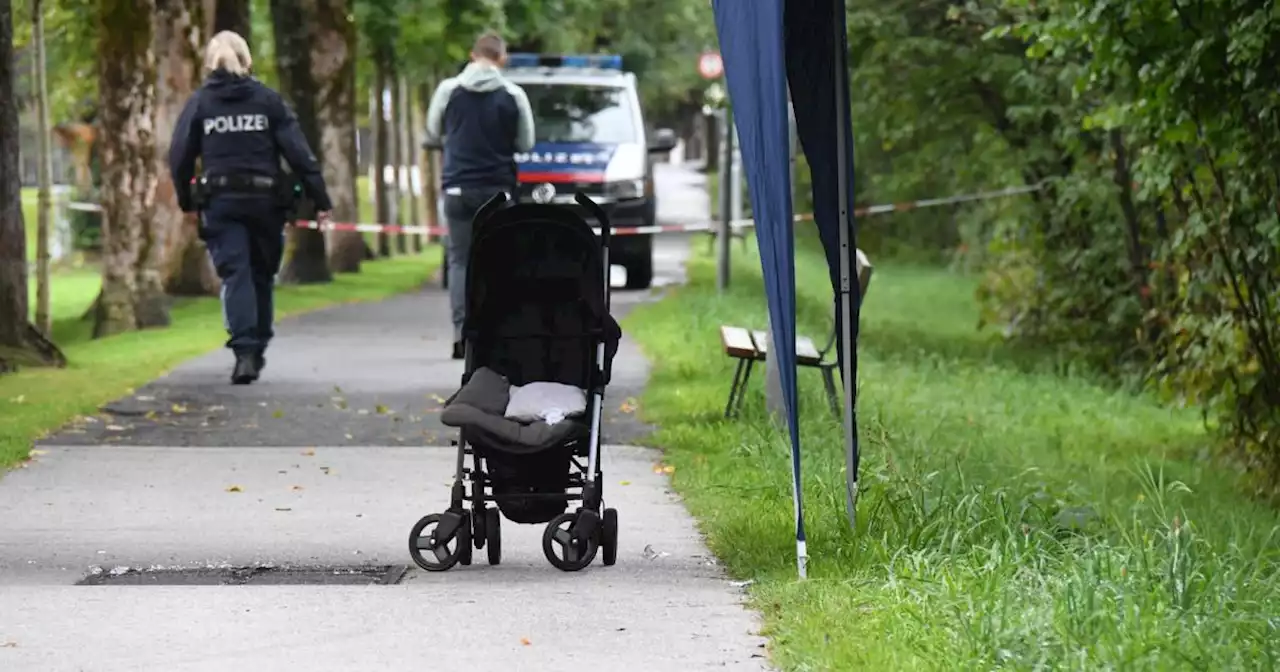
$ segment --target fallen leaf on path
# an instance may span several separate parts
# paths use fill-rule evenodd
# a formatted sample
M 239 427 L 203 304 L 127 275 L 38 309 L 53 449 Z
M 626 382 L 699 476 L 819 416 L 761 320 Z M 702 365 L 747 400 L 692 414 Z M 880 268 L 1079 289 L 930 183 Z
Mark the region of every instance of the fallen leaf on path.
M 178 414 L 186 413 L 188 409 L 185 405 L 175 403 L 171 405 L 171 409 L 173 413 Z
M 315 454 L 315 449 L 309 449 L 302 451 L 301 455 L 308 456 L 314 456 Z
M 622 481 L 621 480 L 620 485 L 625 486 L 627 486 L 631 484 L 631 482 L 629 481 Z
M 344 435 L 347 440 L 353 440 L 353 435 L 348 433 Z
M 135 398 L 139 401 L 155 401 L 155 396 L 140 395 Z
M 284 412 L 282 409 L 278 409 L 273 412 L 272 417 L 276 419 L 280 419 L 284 417 Z
M 339 394 L 343 393 L 341 388 L 340 387 L 340 386 L 335 385 L 333 389 L 335 393 Z
M 274 510 L 281 512 L 289 512 L 293 509 L 286 507 L 278 507 Z
M 40 449 L 34 449 L 34 448 L 29 451 L 29 455 L 34 457 L 38 456 L 47 455 L 48 451 Z
M 629 414 L 636 410 L 637 406 L 633 398 L 628 398 L 621 404 L 619 408 L 620 412 Z
M 662 468 L 663 473 L 670 474 L 674 473 L 675 467 L 671 465 L 667 465 Z
M 439 404 L 443 404 L 448 400 L 438 394 L 430 394 L 429 398 Z
M 148 412 L 143 416 L 149 420 L 155 420 L 158 414 L 153 410 Z
M 124 431 L 125 427 L 118 425 L 107 425 L 106 428 L 109 431 Z
M 345 410 L 349 407 L 345 399 L 334 399 L 333 401 L 336 408 L 340 410 Z
M 530 646 L 532 642 L 527 638 L 521 638 L 520 643 L 525 646 Z
M 17 642 L 12 641 L 8 641 L 0 645 L 0 648 L 15 648 L 18 646 Z
M 303 486 L 298 485 L 294 485 L 291 489 L 296 492 L 296 491 L 300 491 L 304 489 Z
M 379 404 L 375 406 L 375 412 L 379 414 L 386 414 L 391 411 L 385 405 Z
M 226 492 L 231 493 L 238 493 L 243 492 L 242 488 L 237 485 L 233 485 L 226 488 Z

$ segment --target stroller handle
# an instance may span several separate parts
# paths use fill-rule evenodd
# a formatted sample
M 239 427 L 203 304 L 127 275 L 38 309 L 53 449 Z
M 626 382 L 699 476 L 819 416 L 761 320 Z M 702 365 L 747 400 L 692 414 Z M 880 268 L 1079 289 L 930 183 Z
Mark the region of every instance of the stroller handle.
M 506 191 L 497 191 L 476 213 L 473 218 L 473 222 L 483 222 L 496 211 L 500 209 L 509 201 L 510 197 Z
M 575 192 L 575 199 L 578 204 L 588 211 L 596 218 L 600 225 L 601 229 L 602 245 L 607 249 L 610 241 L 611 233 L 611 227 L 607 213 L 596 203 L 581 191 Z

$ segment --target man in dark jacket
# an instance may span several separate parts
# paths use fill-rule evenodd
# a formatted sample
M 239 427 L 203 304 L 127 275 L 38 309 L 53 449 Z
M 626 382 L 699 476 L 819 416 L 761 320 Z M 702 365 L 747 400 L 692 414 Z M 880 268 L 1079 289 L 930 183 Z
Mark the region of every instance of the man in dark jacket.
M 222 284 L 221 296 L 225 325 L 230 335 L 227 345 L 236 356 L 231 382 L 244 385 L 256 380 L 265 364 L 265 351 L 273 335 L 273 288 L 283 255 L 286 208 L 282 192 L 290 188 L 280 174 L 280 157 L 284 156 L 317 210 L 317 219 L 326 223 L 332 208 L 319 165 L 301 131 L 295 115 L 278 94 L 250 76 L 252 60 L 243 37 L 227 30 L 214 36 L 206 49 L 205 67 L 209 77 L 187 103 L 175 125 L 169 156 L 170 169 L 181 209 L 189 214 L 201 209 L 200 236 L 206 244 Z M 196 158 L 203 160 L 202 176 L 193 184 Z M 206 197 L 197 205 L 191 188 L 199 188 Z
M 444 210 L 448 228 L 448 282 L 454 331 L 452 357 L 457 360 L 463 357 L 462 328 L 465 315 L 466 273 L 472 233 L 472 219 L 480 207 L 501 190 L 514 195 L 517 185 L 517 168 L 514 153 L 530 151 L 534 144 L 534 122 L 529 102 L 523 89 L 502 77 L 501 69 L 506 60 L 506 44 L 496 33 L 488 32 L 477 38 L 471 53 L 472 60 L 460 74 L 441 83 L 435 92 L 428 108 L 426 134 L 428 144 L 442 144 L 444 152 L 441 186 L 444 192 Z

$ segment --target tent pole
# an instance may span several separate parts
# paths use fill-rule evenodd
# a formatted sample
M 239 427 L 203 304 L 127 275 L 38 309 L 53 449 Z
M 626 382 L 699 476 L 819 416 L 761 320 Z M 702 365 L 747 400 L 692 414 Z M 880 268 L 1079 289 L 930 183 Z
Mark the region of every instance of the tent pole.
M 854 312 L 850 262 L 850 250 L 856 244 L 850 215 L 848 181 L 851 162 L 847 147 L 849 128 L 846 107 L 848 100 L 846 55 L 843 51 L 845 43 L 845 1 L 835 0 L 833 4 L 833 25 L 835 33 L 833 48 L 834 96 L 837 124 L 837 164 L 839 217 L 840 275 L 841 328 L 842 376 L 844 391 L 844 423 L 846 458 L 846 505 L 850 527 L 856 529 L 856 506 L 858 490 L 855 396 L 856 382 L 853 374 L 856 343 L 853 338 Z

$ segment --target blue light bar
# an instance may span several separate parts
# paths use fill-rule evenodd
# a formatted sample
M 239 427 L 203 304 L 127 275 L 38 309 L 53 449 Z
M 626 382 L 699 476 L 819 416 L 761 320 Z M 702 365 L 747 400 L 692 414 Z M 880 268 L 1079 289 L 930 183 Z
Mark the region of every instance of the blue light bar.
M 506 67 L 511 68 L 551 67 L 570 68 L 588 68 L 622 70 L 622 55 L 614 54 L 586 55 L 551 55 L 531 53 L 509 53 L 507 59 Z

